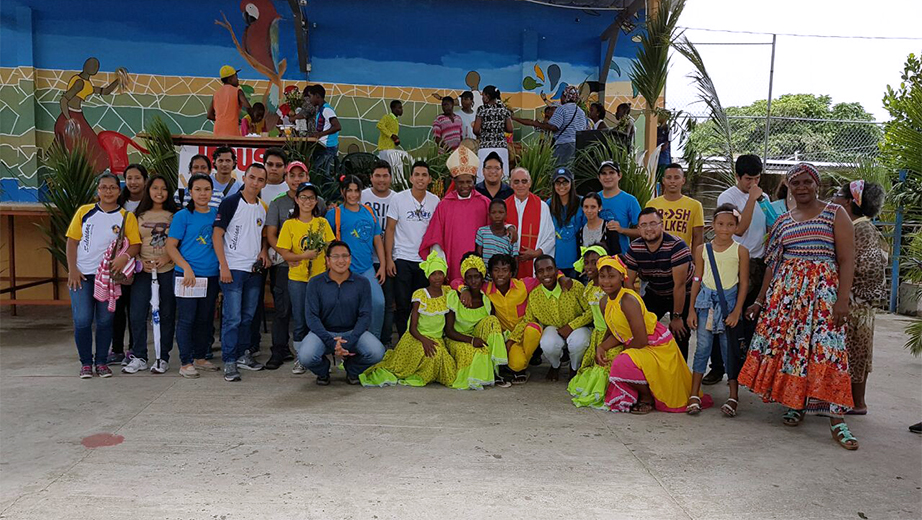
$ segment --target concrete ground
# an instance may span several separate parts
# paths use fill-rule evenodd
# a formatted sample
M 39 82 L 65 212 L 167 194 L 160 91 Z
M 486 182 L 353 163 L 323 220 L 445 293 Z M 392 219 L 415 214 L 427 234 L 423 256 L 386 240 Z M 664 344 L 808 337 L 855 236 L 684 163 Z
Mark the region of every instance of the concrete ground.
M 488 518 L 900 519 L 922 518 L 922 437 L 908 432 L 907 425 L 922 420 L 922 362 L 903 351 L 905 318 L 878 316 L 874 364 L 868 395 L 870 415 L 848 420 L 862 447 L 851 453 L 833 444 L 826 419 L 810 418 L 797 429 L 780 424 L 781 409 L 743 393 L 739 417 L 727 420 L 714 408 L 697 417 L 659 413 L 641 416 L 577 409 L 570 404 L 564 382 L 549 384 L 539 378 L 521 387 L 462 392 L 439 387 L 370 389 L 347 386 L 340 372 L 331 387 L 316 387 L 312 375 L 292 376 L 289 363 L 277 372 L 244 372 L 242 383 L 225 383 L 217 372 L 192 381 L 179 378 L 175 365 L 167 375 L 136 374 L 80 381 L 68 310 L 32 307 L 11 318 L 7 307 L 0 317 L 0 519 L 99 519 Z M 123 443 L 89 449 L 80 442 L 99 432 L 123 436 Z M 707 388 L 719 403 L 727 396 L 725 384 Z

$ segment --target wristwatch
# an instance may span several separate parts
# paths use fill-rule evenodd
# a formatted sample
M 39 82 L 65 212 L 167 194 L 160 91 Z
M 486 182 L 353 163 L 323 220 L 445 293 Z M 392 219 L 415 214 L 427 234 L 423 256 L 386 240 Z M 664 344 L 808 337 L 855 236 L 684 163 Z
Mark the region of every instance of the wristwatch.
M 669 312 L 669 314 L 670 320 L 679 319 L 681 319 L 681 315 L 677 313 L 673 312 Z

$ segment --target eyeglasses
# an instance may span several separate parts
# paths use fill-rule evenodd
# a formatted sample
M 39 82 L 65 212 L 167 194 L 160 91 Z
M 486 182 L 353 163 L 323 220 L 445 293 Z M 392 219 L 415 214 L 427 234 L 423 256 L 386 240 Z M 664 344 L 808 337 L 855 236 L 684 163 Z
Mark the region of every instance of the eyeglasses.
M 334 260 L 347 260 L 352 256 L 349 254 L 339 254 L 335 255 L 331 255 L 327 257 Z
M 662 221 L 653 221 L 649 222 L 645 222 L 640 224 L 638 224 L 638 228 L 643 229 L 653 229 L 658 227 L 662 225 Z
M 298 200 L 304 202 L 315 201 L 317 200 L 316 196 L 307 195 L 303 195 L 298 197 Z
M 513 179 L 515 180 L 511 180 L 511 184 L 516 185 L 522 184 L 524 185 L 529 183 L 531 181 L 528 179 Z
M 100 185 L 99 187 L 98 185 L 98 190 L 104 191 L 108 191 L 119 190 L 120 188 L 119 186 L 107 185 Z
M 502 167 L 498 166 L 486 166 L 482 169 L 485 171 L 501 171 L 502 169 Z

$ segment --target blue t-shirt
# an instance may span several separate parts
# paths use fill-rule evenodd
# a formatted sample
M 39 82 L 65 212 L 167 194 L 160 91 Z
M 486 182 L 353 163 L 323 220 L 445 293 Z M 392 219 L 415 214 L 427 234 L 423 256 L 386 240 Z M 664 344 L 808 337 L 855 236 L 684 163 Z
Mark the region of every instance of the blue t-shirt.
M 601 191 L 599 194 L 602 199 L 602 209 L 599 216 L 605 221 L 616 220 L 622 228 L 630 228 L 636 226 L 641 208 L 636 198 L 632 195 L 622 190 L 619 194 L 609 198 L 605 197 Z M 623 234 L 619 234 L 619 240 L 623 253 L 630 249 L 631 238 Z
M 558 269 L 568 269 L 572 268 L 574 263 L 579 257 L 578 234 L 586 222 L 585 217 L 581 208 L 581 200 L 577 198 L 576 202 L 579 206 L 575 215 L 566 224 L 562 224 L 555 215 L 551 213 L 552 219 L 555 229 L 555 258 Z M 550 198 L 546 202 L 550 208 L 551 202 Z M 567 211 L 565 206 L 563 214 L 566 215 Z
M 208 213 L 191 212 L 187 209 L 181 210 L 175 214 L 171 223 L 168 238 L 174 238 L 180 241 L 178 249 L 183 258 L 187 261 L 196 276 L 201 277 L 219 276 L 219 263 L 213 247 L 212 236 L 217 209 L 209 207 Z M 176 265 L 176 272 L 183 273 L 182 267 Z
M 350 211 L 343 206 L 339 206 L 341 216 L 339 221 L 341 240 L 348 245 L 351 251 L 351 264 L 350 269 L 353 273 L 362 274 L 372 269 L 374 254 L 374 237 L 382 234 L 381 227 L 370 209 L 366 206 L 360 205 L 357 211 Z M 337 232 L 335 219 L 336 208 L 327 211 L 326 218 L 333 228 L 334 234 Z

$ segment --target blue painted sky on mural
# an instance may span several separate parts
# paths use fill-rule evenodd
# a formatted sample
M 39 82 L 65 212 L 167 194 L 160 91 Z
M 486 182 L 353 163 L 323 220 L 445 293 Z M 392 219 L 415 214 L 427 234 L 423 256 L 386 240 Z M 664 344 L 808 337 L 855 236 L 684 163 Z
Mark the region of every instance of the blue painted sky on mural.
M 492 83 L 507 91 L 522 91 L 522 77 L 532 73 L 533 65 L 560 64 L 564 81 L 578 82 L 597 73 L 599 57 L 604 49 L 597 36 L 612 22 L 614 12 L 603 12 L 601 16 L 508 0 L 457 2 L 434 0 L 374 2 L 358 0 L 311 0 L 306 10 L 311 23 L 310 51 L 313 69 L 309 80 L 344 83 L 442 88 L 463 88 L 466 71 L 474 69 L 482 74 L 482 86 Z M 237 54 L 225 29 L 214 24 L 223 10 L 241 38 L 244 24 L 238 0 L 131 2 L 120 0 L 71 1 L 49 0 L 4 0 L 0 7 L 4 32 L 0 64 L 6 66 L 22 65 L 21 53 L 11 52 L 8 46 L 24 36 L 17 24 L 17 8 L 24 6 L 32 9 L 33 66 L 51 69 L 76 69 L 90 54 L 99 58 L 104 71 L 124 66 L 134 73 L 211 77 L 224 62 L 239 67 L 242 79 L 263 79 Z M 297 54 L 292 15 L 287 1 L 276 0 L 273 5 L 283 18 L 280 24 L 280 53 L 289 61 L 285 79 L 305 79 L 297 68 Z M 625 76 L 628 58 L 634 56 L 635 44 L 622 33 L 615 51 Z

